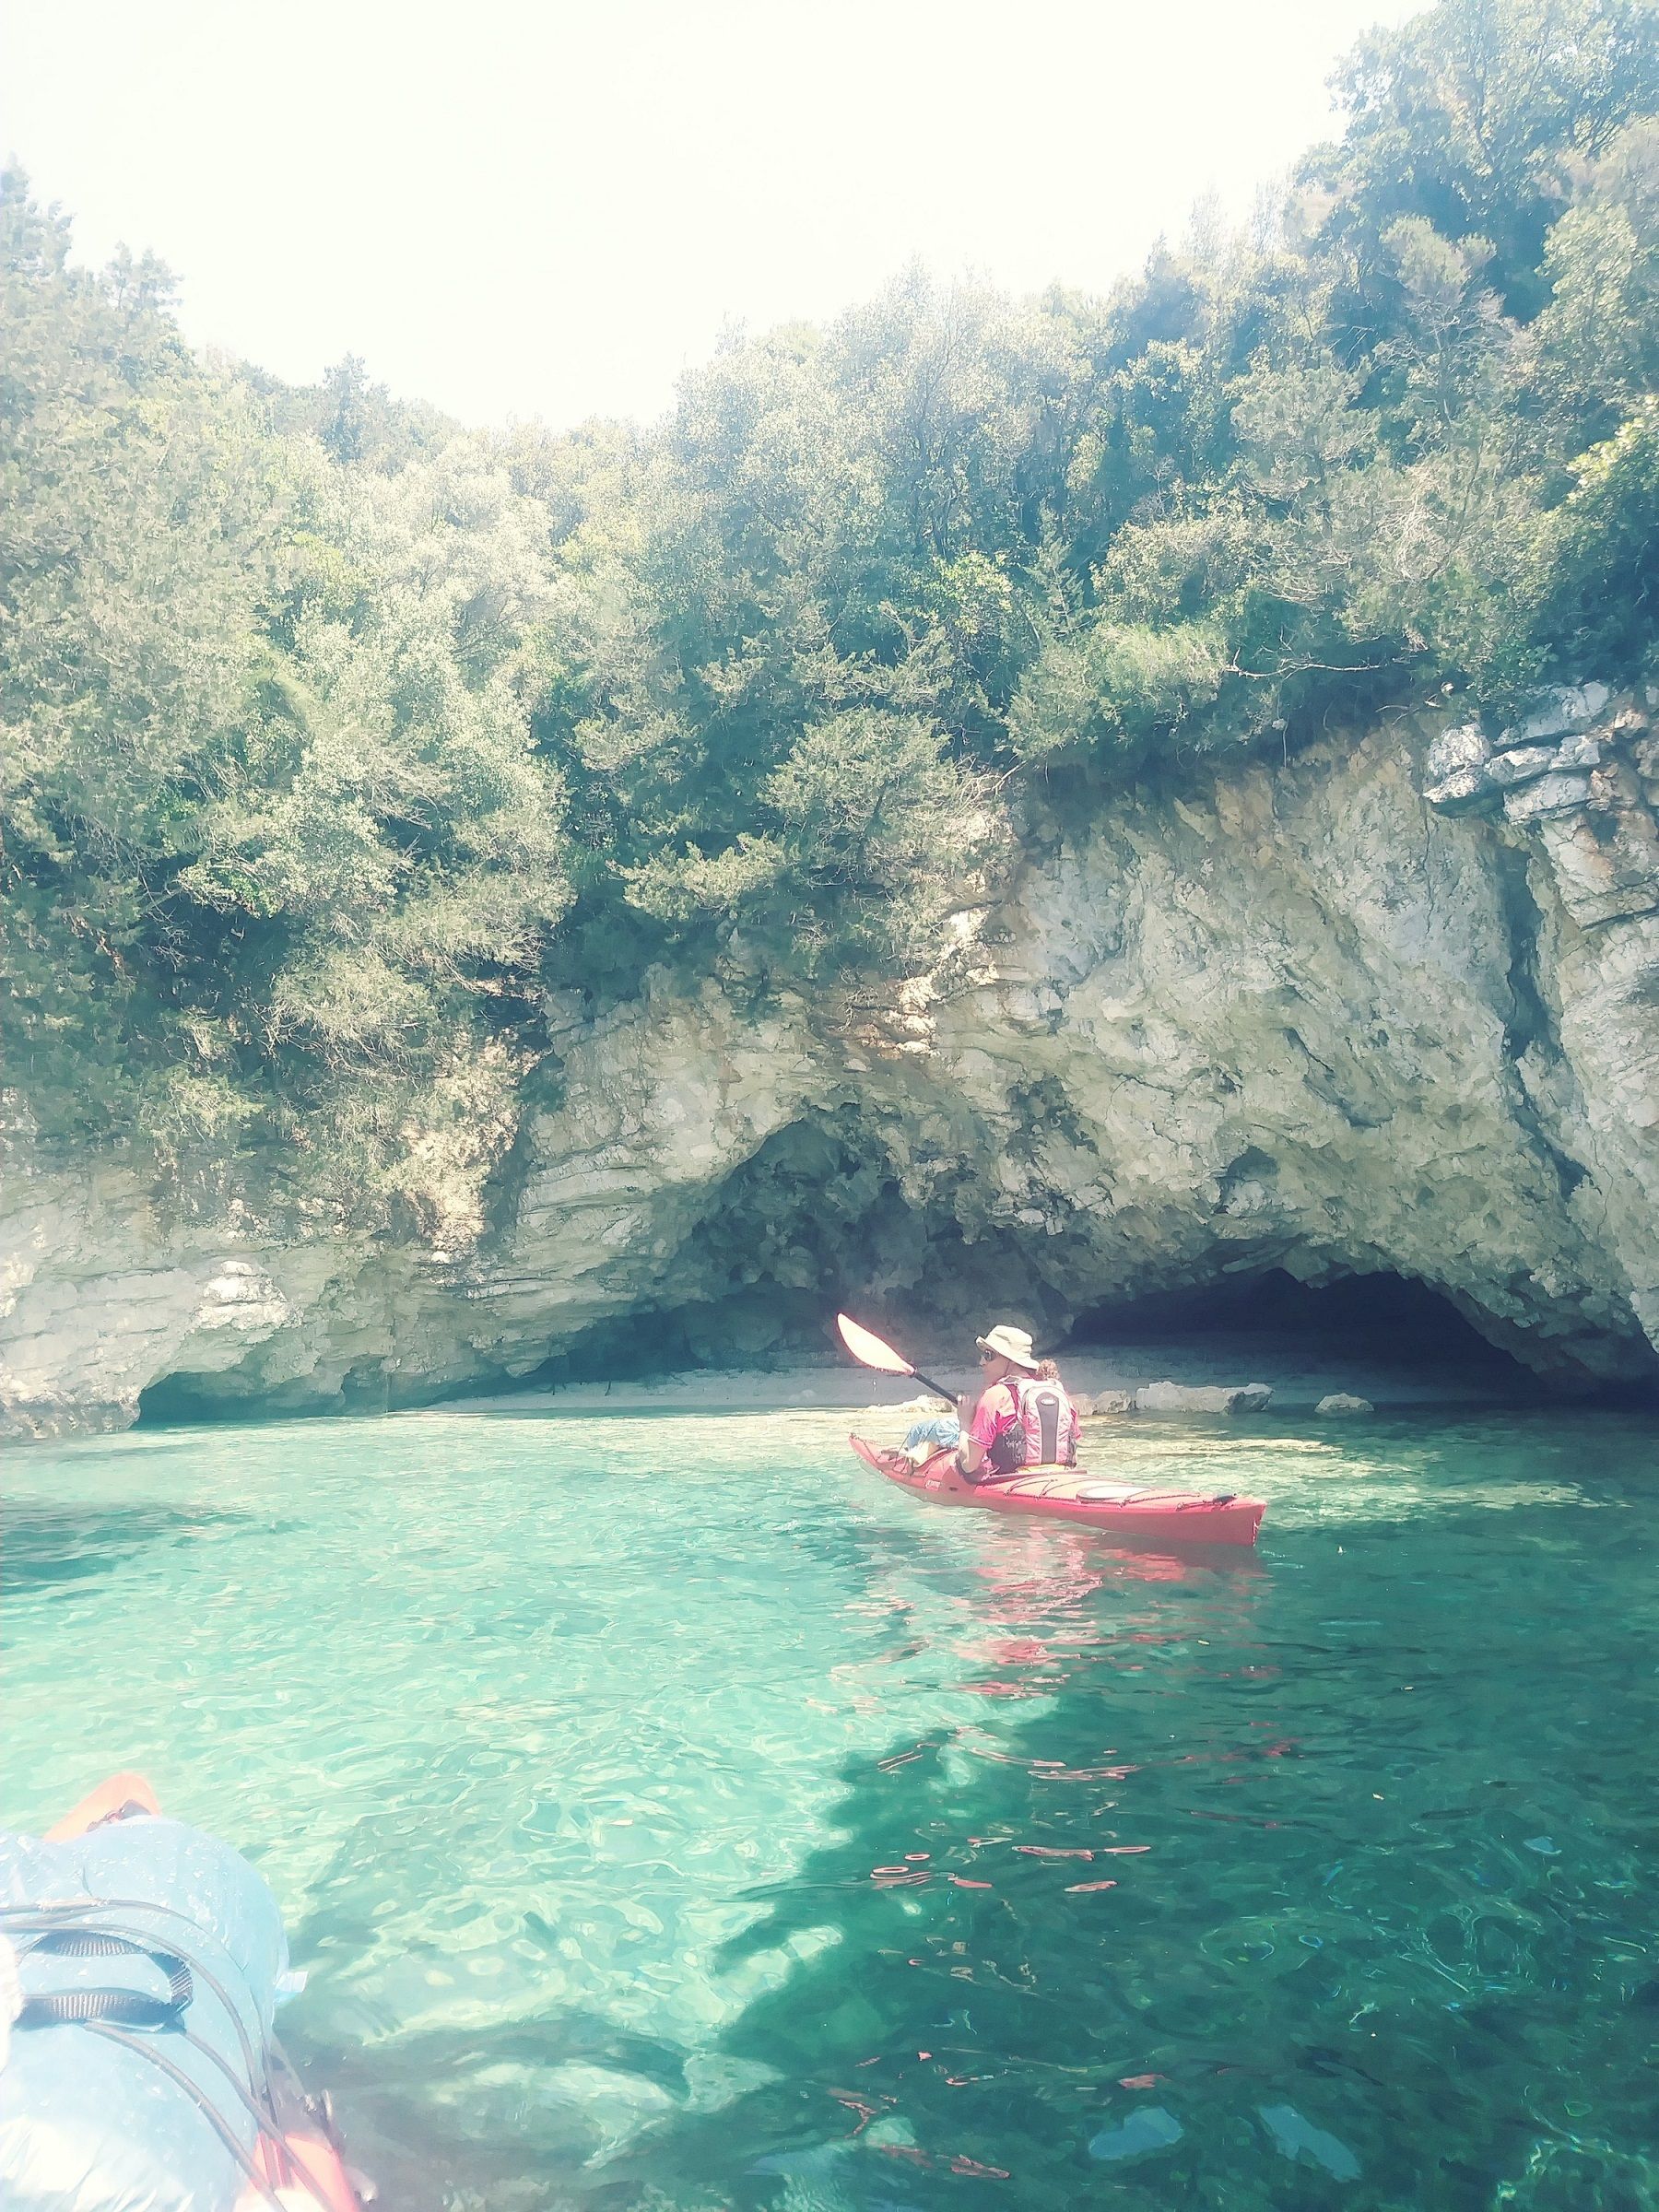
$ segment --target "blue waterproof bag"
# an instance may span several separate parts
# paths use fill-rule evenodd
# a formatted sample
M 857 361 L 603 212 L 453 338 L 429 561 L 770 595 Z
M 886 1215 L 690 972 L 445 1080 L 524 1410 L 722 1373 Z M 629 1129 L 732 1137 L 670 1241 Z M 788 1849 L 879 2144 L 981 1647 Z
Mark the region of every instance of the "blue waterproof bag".
M 0 2073 L 0 2202 L 7 2212 L 230 2212 L 247 2175 L 226 2134 L 251 2155 L 261 2128 L 238 2089 L 260 2082 L 288 1949 L 276 1902 L 260 1875 L 231 1847 L 177 1820 L 146 1816 L 113 1821 L 61 1843 L 0 1832 L 0 1933 L 14 1951 L 23 2004 Z

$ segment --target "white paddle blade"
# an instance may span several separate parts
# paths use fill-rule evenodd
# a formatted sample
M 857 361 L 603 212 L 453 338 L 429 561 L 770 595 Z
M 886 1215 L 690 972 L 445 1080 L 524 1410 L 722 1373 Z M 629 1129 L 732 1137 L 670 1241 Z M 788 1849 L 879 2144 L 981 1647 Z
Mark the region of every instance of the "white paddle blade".
M 853 1322 L 844 1312 L 837 1315 L 837 1325 L 844 1344 L 856 1360 L 879 1371 L 910 1377 L 915 1371 L 910 1363 L 871 1332 Z

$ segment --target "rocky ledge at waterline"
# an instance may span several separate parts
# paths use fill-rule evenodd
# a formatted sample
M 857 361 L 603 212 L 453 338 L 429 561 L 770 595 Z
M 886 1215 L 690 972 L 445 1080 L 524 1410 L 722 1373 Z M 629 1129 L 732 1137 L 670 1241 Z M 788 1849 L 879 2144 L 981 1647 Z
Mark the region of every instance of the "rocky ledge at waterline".
M 972 981 L 945 995 L 918 982 L 873 1014 L 747 991 L 740 973 L 692 991 L 653 972 L 637 1000 L 592 1020 L 565 1008 L 559 1103 L 530 1118 L 479 1246 L 457 1254 L 359 1235 L 300 1233 L 251 1182 L 234 1208 L 203 1220 L 117 1165 L 14 1157 L 3 1198 L 4 1401 L 14 1431 L 42 1436 L 124 1426 L 150 1385 L 181 1378 L 200 1399 L 299 1411 L 353 1402 L 406 1403 L 532 1371 L 597 1325 L 634 1319 L 698 1357 L 763 1360 L 845 1285 L 860 1285 L 866 1309 L 942 1324 L 996 1306 L 1055 1336 L 1095 1304 L 1281 1268 L 1309 1282 L 1385 1269 L 1427 1284 L 1536 1372 L 1571 1387 L 1653 1379 L 1659 1364 L 1659 742 L 1649 700 L 1590 686 L 1549 695 L 1524 725 L 1497 735 L 1408 718 L 1171 794 L 1131 791 L 1022 865 L 983 932 Z

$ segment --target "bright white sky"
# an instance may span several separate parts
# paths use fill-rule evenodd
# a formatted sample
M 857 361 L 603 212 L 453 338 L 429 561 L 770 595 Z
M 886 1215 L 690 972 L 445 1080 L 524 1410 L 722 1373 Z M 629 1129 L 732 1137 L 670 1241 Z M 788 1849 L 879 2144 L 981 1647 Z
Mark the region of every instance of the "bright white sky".
M 706 359 L 724 325 L 830 317 L 917 256 L 944 276 L 973 268 L 1015 289 L 1107 287 L 1211 189 L 1233 215 L 1332 123 L 1324 80 L 1360 30 L 1414 12 L 1407 0 L 8 0 L 0 48 L 0 142 L 76 220 L 80 258 L 100 261 L 118 241 L 156 251 L 180 276 L 187 332 L 300 382 L 355 351 L 377 379 L 477 423 L 538 415 L 558 428 L 594 413 L 655 415 L 682 369 Z

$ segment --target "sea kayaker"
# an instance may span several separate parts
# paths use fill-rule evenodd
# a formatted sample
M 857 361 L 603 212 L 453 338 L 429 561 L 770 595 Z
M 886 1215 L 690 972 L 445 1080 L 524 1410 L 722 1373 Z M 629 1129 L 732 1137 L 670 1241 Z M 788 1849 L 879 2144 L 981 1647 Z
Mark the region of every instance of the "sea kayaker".
M 1052 1362 L 1037 1360 L 1030 1332 L 1000 1324 L 976 1340 L 982 1387 L 958 1401 L 962 1437 L 958 1464 L 970 1483 L 993 1481 L 1032 1465 L 1076 1465 L 1078 1418 Z

